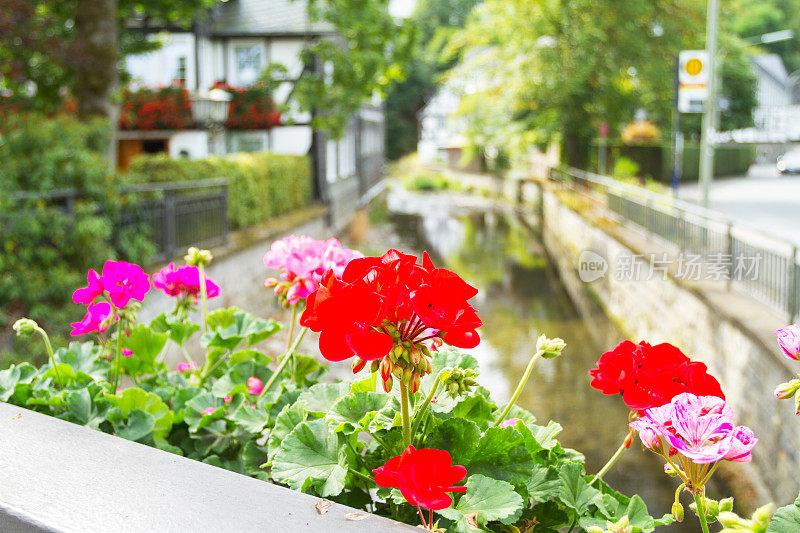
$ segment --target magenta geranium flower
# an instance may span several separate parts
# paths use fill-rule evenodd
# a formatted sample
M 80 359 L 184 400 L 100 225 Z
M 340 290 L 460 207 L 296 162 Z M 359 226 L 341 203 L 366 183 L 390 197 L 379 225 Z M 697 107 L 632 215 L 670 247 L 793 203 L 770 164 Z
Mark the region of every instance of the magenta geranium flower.
M 669 404 L 645 410 L 643 416 L 630 423 L 630 427 L 638 431 L 643 444 L 649 448 L 670 455 L 676 452 L 697 464 L 709 464 L 724 459 L 740 462 L 750 461 L 750 451 L 758 441 L 749 427 L 733 425 L 733 411 L 723 399 L 713 396 L 699 396 L 689 393 L 683 393 L 675 396 Z
M 363 257 L 361 253 L 355 250 L 345 249 L 337 239 L 316 240 L 306 236 L 291 236 L 274 242 L 264 257 L 264 263 L 267 268 L 282 271 L 280 277 L 282 281 L 272 278 L 266 280 L 265 285 L 269 287 L 275 286 L 276 294 L 285 293 L 288 304 L 293 305 L 307 297 L 317 289 L 325 272 L 332 269 L 336 277 L 340 277 L 348 263 L 353 259 Z
M 87 279 L 88 285 L 85 287 L 77 289 L 73 294 L 72 298 L 75 303 L 85 305 L 91 305 L 97 297 L 103 294 L 104 290 L 101 282 L 100 281 L 100 275 L 95 270 L 90 269 L 87 274 Z
M 779 346 L 787 358 L 794 360 L 800 360 L 800 325 L 793 324 L 778 330 L 777 329 L 776 334 Z
M 169 296 L 177 297 L 182 296 L 193 296 L 196 300 L 200 292 L 200 275 L 198 267 L 189 265 L 176 268 L 175 263 L 171 263 L 152 276 L 153 287 L 160 290 Z M 205 275 L 205 285 L 208 299 L 217 297 L 221 293 L 219 286 Z
M 141 302 L 151 287 L 149 279 L 147 275 L 140 266 L 123 261 L 109 261 L 104 264 L 100 281 L 103 288 L 108 293 L 112 303 L 118 309 L 126 306 L 131 299 Z
M 79 322 L 75 322 L 71 323 L 72 328 L 71 335 L 76 336 L 97 332 L 101 333 L 106 331 L 110 325 L 113 312 L 112 306 L 107 302 L 100 302 L 88 306 L 86 316 Z M 113 320 L 119 319 L 114 315 Z

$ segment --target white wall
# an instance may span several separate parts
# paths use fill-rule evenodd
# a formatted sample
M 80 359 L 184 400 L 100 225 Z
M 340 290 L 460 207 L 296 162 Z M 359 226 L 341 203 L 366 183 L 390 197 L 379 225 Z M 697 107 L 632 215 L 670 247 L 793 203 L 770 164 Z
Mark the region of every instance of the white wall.
M 208 133 L 206 131 L 192 130 L 188 130 L 175 133 L 169 138 L 169 157 L 176 158 L 201 159 L 207 157 L 209 153 Z M 188 153 L 188 157 L 184 154 L 182 152 Z
M 312 132 L 310 128 L 306 126 L 282 126 L 274 128 L 270 131 L 270 148 L 274 153 L 292 155 L 306 155 L 310 149 L 312 138 Z
M 195 56 L 194 35 L 190 33 L 163 33 L 151 37 L 163 43 L 161 48 L 153 52 L 129 56 L 125 60 L 126 69 L 132 76 L 134 86 L 157 87 L 169 86 L 176 80 L 180 58 L 184 58 L 186 71 L 186 86 L 193 89 L 195 85 Z

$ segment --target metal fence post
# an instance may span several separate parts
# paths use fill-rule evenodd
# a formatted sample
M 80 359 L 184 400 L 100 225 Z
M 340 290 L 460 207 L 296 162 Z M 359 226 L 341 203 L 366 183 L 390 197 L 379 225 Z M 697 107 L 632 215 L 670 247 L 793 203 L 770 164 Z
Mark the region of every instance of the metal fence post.
M 732 226 L 734 225 L 729 220 L 726 224 L 726 258 L 729 258 L 728 267 L 727 290 L 730 290 L 732 285 L 733 279 L 734 270 L 733 263 L 733 247 Z
M 228 240 L 229 227 L 228 216 L 228 183 L 225 183 L 222 187 L 222 212 L 223 214 L 222 219 L 223 231 L 222 240 L 223 244 L 227 244 Z
M 169 259 L 174 256 L 176 247 L 176 231 L 175 208 L 175 202 L 173 192 L 169 189 L 164 191 L 163 208 L 164 234 L 164 249 L 165 259 Z
M 798 308 L 800 296 L 800 267 L 797 263 L 797 257 L 798 247 L 793 245 L 791 252 L 788 263 L 789 263 L 789 283 L 788 285 L 790 292 L 787 299 L 788 305 L 789 321 L 793 322 L 798 313 Z

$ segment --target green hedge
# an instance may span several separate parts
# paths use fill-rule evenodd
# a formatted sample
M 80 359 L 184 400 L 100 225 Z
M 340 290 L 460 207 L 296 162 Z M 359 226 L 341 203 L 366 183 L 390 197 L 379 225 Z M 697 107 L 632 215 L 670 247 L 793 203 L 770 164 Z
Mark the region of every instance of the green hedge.
M 100 269 L 106 259 L 115 258 L 138 262 L 146 258 L 152 250 L 151 243 L 139 234 L 129 231 L 124 236 L 113 232 L 117 217 L 128 209 L 134 199 L 121 196 L 120 192 L 125 186 L 124 180 L 111 169 L 107 158 L 108 128 L 105 122 L 81 123 L 72 117 L 62 116 L 51 118 L 36 114 L 24 113 L 5 117 L 0 123 L 0 352 L 27 353 L 26 341 L 12 338 L 10 327 L 20 316 L 29 316 L 47 328 L 61 334 L 68 330 L 69 322 L 82 319 L 82 310 L 71 302 L 71 293 L 85 282 L 88 268 Z M 64 188 L 81 191 L 71 215 L 61 201 L 38 199 L 10 199 L 22 193 L 41 195 Z
M 620 158 L 625 158 L 633 161 L 639 165 L 639 176 L 649 176 L 658 181 L 666 183 L 671 182 L 672 164 L 672 146 L 668 143 L 637 145 L 627 145 L 620 143 L 609 143 L 608 152 L 608 170 L 612 169 L 616 160 Z M 727 176 L 745 174 L 755 158 L 755 148 L 749 145 L 732 145 L 719 147 L 715 150 L 714 169 L 714 176 Z M 698 181 L 699 172 L 699 145 L 695 143 L 686 143 L 684 148 L 682 182 Z M 597 146 L 593 150 L 593 168 L 597 168 Z
M 132 161 L 128 175 L 135 181 L 141 183 L 166 182 L 219 178 L 229 179 L 229 220 L 232 228 L 240 228 L 259 223 L 309 204 L 312 196 L 312 177 L 310 160 L 304 156 L 281 155 L 261 152 L 232 154 L 224 157 L 213 157 L 201 160 L 172 159 L 163 154 L 139 156 Z

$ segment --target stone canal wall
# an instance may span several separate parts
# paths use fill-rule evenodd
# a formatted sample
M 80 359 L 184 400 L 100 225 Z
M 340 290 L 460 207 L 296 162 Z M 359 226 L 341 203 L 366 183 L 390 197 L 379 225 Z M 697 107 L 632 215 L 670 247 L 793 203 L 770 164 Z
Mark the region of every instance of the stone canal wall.
M 792 403 L 775 399 L 772 392 L 776 385 L 791 378 L 790 367 L 774 346 L 768 346 L 744 325 L 708 301 L 701 292 L 685 286 L 671 276 L 655 276 L 635 282 L 619 279 L 611 269 L 589 283 L 579 279 L 579 260 L 603 258 L 611 264 L 614 257 L 634 255 L 633 251 L 617 239 L 565 205 L 552 191 L 544 190 L 540 206 L 543 216 L 543 241 L 565 285 L 580 306 L 589 293 L 633 341 L 646 340 L 651 343 L 669 342 L 678 346 L 691 357 L 703 361 L 720 381 L 730 403 L 736 411 L 740 423 L 752 427 L 760 441 L 753 452 L 753 462 L 749 465 L 732 465 L 728 482 L 747 506 L 773 501 L 783 506 L 794 500 L 800 487 L 800 417 L 795 417 Z

